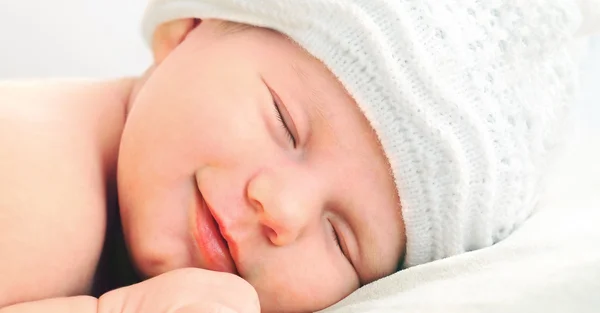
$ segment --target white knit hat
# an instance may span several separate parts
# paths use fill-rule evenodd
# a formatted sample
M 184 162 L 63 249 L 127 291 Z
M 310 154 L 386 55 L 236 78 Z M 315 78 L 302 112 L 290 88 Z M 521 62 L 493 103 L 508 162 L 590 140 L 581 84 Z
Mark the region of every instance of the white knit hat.
M 275 29 L 288 36 L 325 64 L 352 95 L 376 132 L 390 163 L 398 190 L 407 236 L 407 253 L 404 266 L 412 266 L 492 245 L 506 237 L 533 212 L 539 191 L 539 184 L 568 104 L 572 103 L 572 92 L 577 75 L 571 42 L 582 18 L 574 0 L 228 0 L 151 0 L 144 19 L 144 34 L 149 43 L 156 27 L 161 23 L 180 18 L 216 18 Z

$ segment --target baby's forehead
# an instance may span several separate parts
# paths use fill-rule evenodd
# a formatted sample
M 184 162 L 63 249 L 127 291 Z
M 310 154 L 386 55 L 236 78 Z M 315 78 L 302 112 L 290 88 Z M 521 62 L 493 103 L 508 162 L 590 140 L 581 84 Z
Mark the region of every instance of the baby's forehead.
M 260 49 L 259 53 L 265 53 L 265 57 L 260 60 L 273 66 L 273 71 L 279 74 L 276 80 L 292 84 L 296 89 L 300 89 L 304 95 L 310 98 L 314 104 L 320 106 L 329 98 L 335 98 L 357 105 L 341 83 L 324 63 L 315 57 L 293 40 L 284 34 L 271 29 L 225 21 L 219 21 L 217 25 L 223 38 L 234 36 L 248 43 L 257 43 L 256 47 Z M 276 41 L 277 45 L 263 45 L 263 40 Z M 240 46 L 233 45 L 228 48 L 233 50 L 244 49 Z

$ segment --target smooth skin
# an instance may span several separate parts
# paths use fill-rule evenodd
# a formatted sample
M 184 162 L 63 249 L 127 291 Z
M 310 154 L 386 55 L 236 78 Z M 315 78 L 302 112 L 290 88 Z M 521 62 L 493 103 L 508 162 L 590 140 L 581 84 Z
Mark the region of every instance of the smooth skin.
M 167 288 L 170 283 L 150 284 L 185 269 L 200 272 L 190 284 L 173 288 L 203 290 L 196 304 L 187 305 L 187 310 L 201 312 L 206 303 L 223 297 L 222 289 L 212 287 L 208 274 L 222 275 L 237 290 L 247 295 L 249 308 L 257 295 L 263 312 L 312 311 L 332 305 L 362 285 L 396 272 L 406 247 L 399 201 L 387 161 L 371 128 L 353 100 L 326 67 L 280 33 L 215 21 L 182 20 L 163 25 L 155 34 L 153 49 L 156 64 L 140 79 L 60 87 L 72 93 L 59 92 L 52 86 L 45 97 L 28 98 L 29 89 L 7 88 L 0 92 L 0 99 L 7 99 L 1 118 L 14 121 L 11 127 L 0 128 L 0 147 L 14 147 L 0 165 L 12 176 L 0 181 L 0 236 L 19 240 L 0 240 L 0 251 L 12 257 L 0 261 L 0 273 L 22 283 L 22 289 L 0 283 L 1 305 L 55 297 L 87 294 L 101 250 L 109 195 L 118 191 L 124 235 L 135 266 L 149 280 L 111 292 L 118 295 L 128 289 Z M 238 277 L 227 273 L 208 272 L 210 265 L 199 252 L 193 236 L 195 207 L 200 194 L 209 202 L 226 234 Z M 151 309 L 163 307 L 158 303 L 178 303 L 177 298 L 162 299 L 159 293 L 153 293 Z M 40 142 L 40 135 L 54 132 L 55 145 Z M 52 113 L 27 108 L 19 116 L 13 113 L 28 106 L 41 106 Z M 17 139 L 12 137 L 16 128 L 24 133 Z M 47 277 L 43 284 L 34 286 L 39 277 Z M 230 299 L 238 299 L 239 293 L 229 292 Z M 39 118 L 43 123 L 22 123 Z M 52 177 L 44 182 L 38 177 Z

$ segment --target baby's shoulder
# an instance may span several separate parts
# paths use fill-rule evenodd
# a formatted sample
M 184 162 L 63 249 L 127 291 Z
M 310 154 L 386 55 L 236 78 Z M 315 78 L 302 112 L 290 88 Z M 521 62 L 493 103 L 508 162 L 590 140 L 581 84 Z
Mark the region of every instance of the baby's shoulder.
M 112 201 L 106 195 L 116 196 L 112 182 L 119 139 L 124 120 L 124 104 L 129 81 L 122 80 L 110 82 L 68 82 L 0 83 L 0 256 L 0 307 L 8 303 L 84 293 L 90 288 L 104 241 L 107 205 Z

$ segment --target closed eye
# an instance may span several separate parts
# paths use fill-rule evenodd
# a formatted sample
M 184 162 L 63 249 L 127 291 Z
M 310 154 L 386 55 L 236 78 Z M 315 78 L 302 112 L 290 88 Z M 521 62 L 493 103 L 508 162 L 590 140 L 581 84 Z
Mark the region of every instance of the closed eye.
M 331 221 L 328 221 L 329 225 L 330 225 L 332 237 L 337 246 L 339 250 L 350 263 L 352 264 L 351 258 L 350 257 L 345 250 L 344 247 L 341 242 L 338 232 Z
M 272 99 L 273 107 L 275 110 L 276 115 L 290 142 L 295 149 L 298 144 L 299 140 L 298 133 L 292 118 L 291 117 L 285 106 L 282 102 L 280 98 L 275 91 L 270 88 L 268 84 L 263 80 L 271 95 Z
M 360 281 L 360 275 L 354 262 L 351 256 L 345 241 L 344 242 L 344 238 L 339 236 L 339 233 L 333 223 L 329 220 L 327 221 L 330 227 L 331 231 L 332 237 L 338 248 L 338 250 L 343 256 L 350 265 L 351 265 L 359 279 Z
M 331 234 L 332 232 L 333 239 L 337 246 L 340 250 L 342 252 L 343 252 L 341 247 L 339 237 L 335 229 L 335 228 L 331 222 L 330 221 Z
M 278 104 L 276 99 L 274 97 L 273 105 L 275 109 L 276 113 L 276 116 L 281 125 L 284 129 L 288 138 L 293 146 L 295 149 L 297 145 L 296 140 L 291 131 L 283 116 L 281 112 L 280 105 Z

